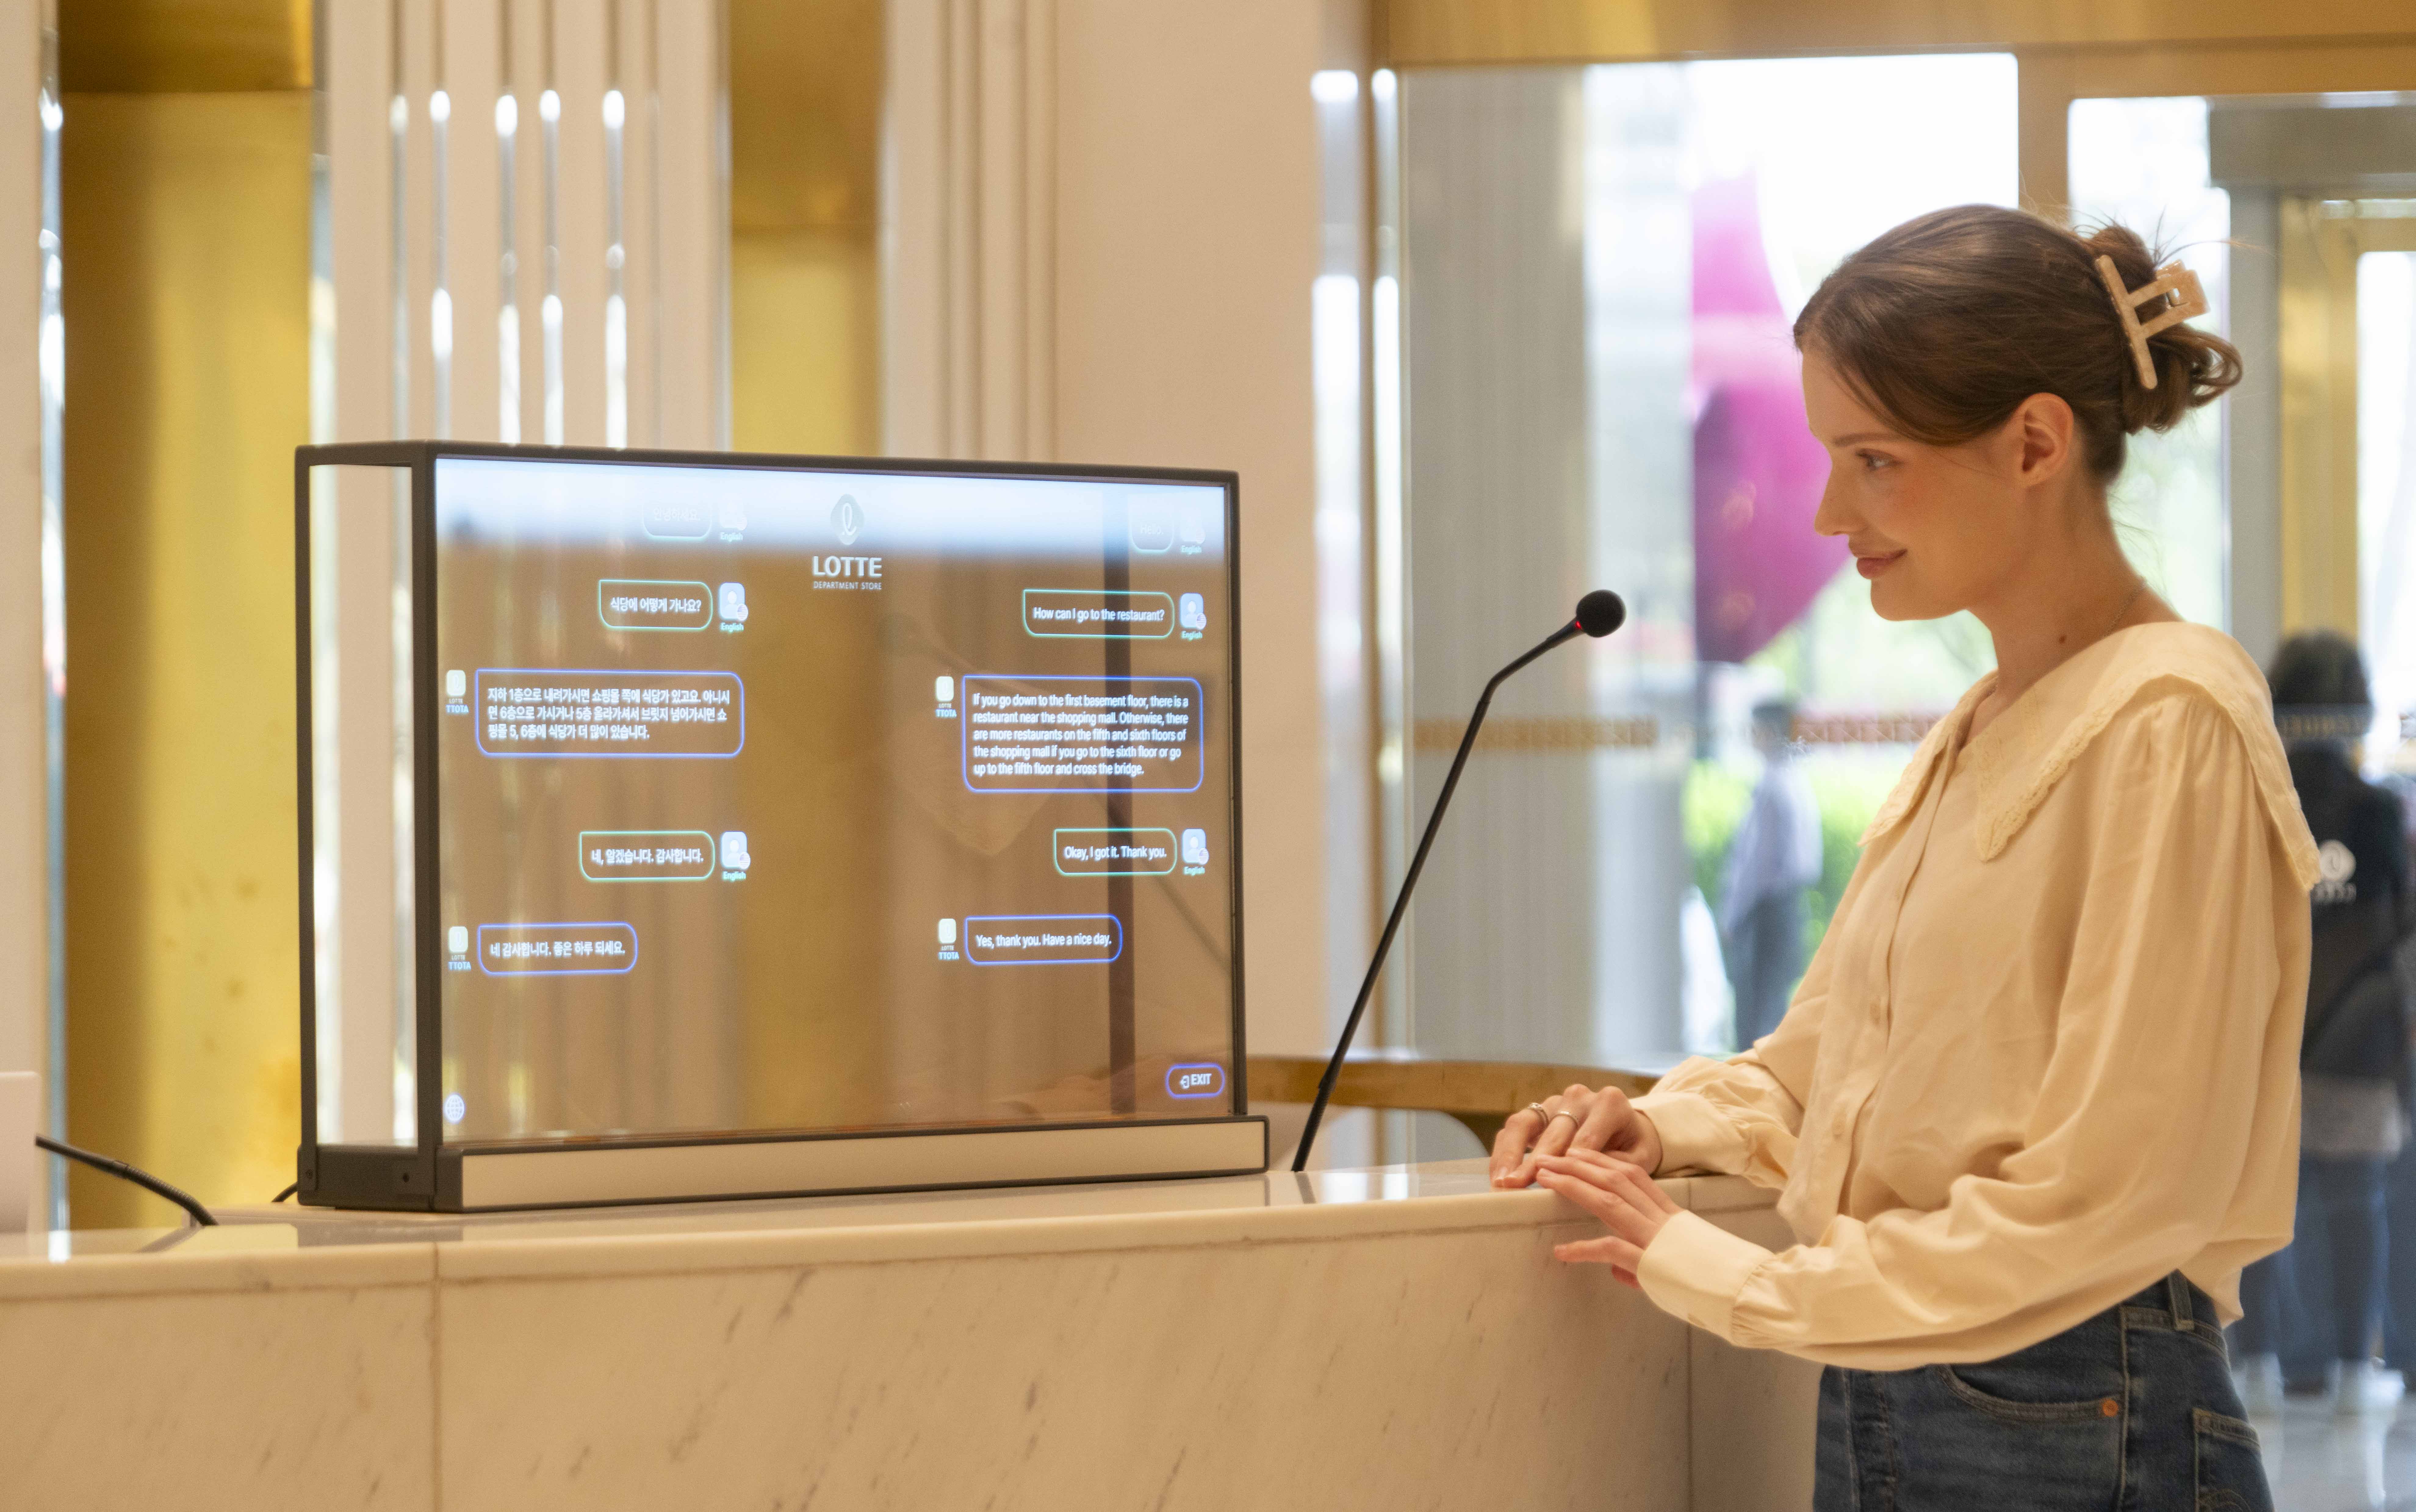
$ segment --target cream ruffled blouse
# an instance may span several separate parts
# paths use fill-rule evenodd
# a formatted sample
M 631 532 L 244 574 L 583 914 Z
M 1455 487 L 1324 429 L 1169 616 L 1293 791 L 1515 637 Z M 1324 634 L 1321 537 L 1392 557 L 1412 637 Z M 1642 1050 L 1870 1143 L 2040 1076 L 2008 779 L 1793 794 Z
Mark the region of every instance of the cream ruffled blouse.
M 1647 1247 L 1638 1278 L 1655 1304 L 1733 1342 L 1867 1369 L 1987 1360 L 2058 1334 L 2179 1268 L 2236 1318 L 2239 1271 L 2290 1238 L 2299 1139 L 2298 1063 L 2317 864 L 2257 669 L 2235 641 L 2205 627 L 2159 623 L 2110 634 L 2042 678 L 1973 740 L 1962 736 L 1993 673 L 1929 733 L 1865 835 L 1861 861 L 1783 1022 L 1749 1051 L 1725 1062 L 1688 1060 L 1638 1102 L 1662 1136 L 1664 1172 L 1732 1172 L 1784 1191 L 1777 1205 L 1801 1243 L 1775 1253 L 1682 1213 Z

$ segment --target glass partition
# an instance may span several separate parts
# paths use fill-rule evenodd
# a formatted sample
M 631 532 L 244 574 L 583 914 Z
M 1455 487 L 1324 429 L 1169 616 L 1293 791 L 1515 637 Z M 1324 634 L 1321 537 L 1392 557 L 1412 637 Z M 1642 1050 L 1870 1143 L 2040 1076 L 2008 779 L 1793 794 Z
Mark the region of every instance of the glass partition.
M 1925 727 L 1991 662 L 1987 639 L 1971 620 L 1893 626 L 1875 617 L 1842 544 L 1812 534 L 1827 456 L 1805 431 L 1790 325 L 1806 295 L 1843 254 L 1912 214 L 1958 203 L 2014 204 L 2017 190 L 2015 64 L 2004 54 L 1412 70 L 1400 83 L 1408 818 L 1424 819 L 1483 680 L 1598 584 L 1626 596 L 1631 620 L 1616 637 L 1540 662 L 1503 689 L 1422 888 L 1412 930 L 1407 1042 L 1427 1054 L 1537 1058 L 1651 1068 L 1689 1051 L 1724 1051 L 1762 1031 L 1794 984 L 1850 869 L 1858 836 Z M 1415 1158 L 1466 1153 L 1464 1133 L 1421 1125 Z
M 2404 775 L 2416 774 L 2416 575 L 2399 569 L 2416 564 L 2416 203 L 2402 202 L 2409 214 L 2402 218 L 2408 248 L 2363 251 L 2357 259 L 2355 280 L 2357 349 L 2357 452 L 2362 626 L 2379 717 L 2373 745 L 2382 764 Z
M 2138 231 L 2164 261 L 2183 261 L 2199 277 L 2212 310 L 2197 324 L 2223 334 L 2229 332 L 2231 237 L 2230 196 L 2211 181 L 2207 101 L 2199 97 L 2076 99 L 2067 116 L 2072 219 L 2083 229 L 2114 220 Z M 2228 625 L 2227 543 L 2223 425 L 2227 407 L 2218 403 L 2195 412 L 2171 432 L 2133 437 L 2127 466 L 2109 501 L 2127 552 L 2152 583 L 2184 618 L 2217 626 Z
M 410 1145 L 415 1141 L 415 1030 L 414 953 L 414 758 L 410 469 L 350 465 L 310 468 L 307 623 L 310 644 L 309 839 L 312 863 L 312 1005 L 316 1053 L 312 1075 L 319 1142 L 347 1145 Z

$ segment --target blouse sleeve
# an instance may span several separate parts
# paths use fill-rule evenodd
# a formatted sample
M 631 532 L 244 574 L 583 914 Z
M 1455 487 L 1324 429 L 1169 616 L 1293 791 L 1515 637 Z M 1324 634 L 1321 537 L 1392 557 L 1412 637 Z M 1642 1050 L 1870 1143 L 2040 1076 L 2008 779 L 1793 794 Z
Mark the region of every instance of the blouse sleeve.
M 1787 1185 L 1819 1045 L 1838 930 L 1833 928 L 1824 937 L 1779 1024 L 1751 1048 L 1724 1061 L 1700 1058 L 1685 1060 L 1660 1080 L 1653 1091 L 1636 1099 L 1635 1107 L 1651 1118 L 1663 1146 L 1659 1174 L 1711 1173 L 1742 1175 L 1767 1188 Z M 1858 868 L 1835 913 L 1842 919 L 1855 904 L 1864 872 Z
M 2068 885 L 2084 891 L 2046 1077 L 2020 1142 L 1991 1174 L 1958 1177 L 1943 1208 L 1835 1218 L 1816 1242 L 1773 1253 L 1685 1213 L 1670 1220 L 1649 1247 L 1638 1276 L 1656 1303 L 1743 1346 L 1779 1348 L 1828 1363 L 1881 1369 L 1957 1357 L 1958 1337 L 2041 1308 L 2062 1316 L 2086 1296 L 2086 1316 L 2176 1268 L 2209 1244 L 2238 1189 L 2254 1141 L 2295 1142 L 2295 1108 L 2288 1130 L 2276 1127 L 2261 1085 L 2281 1026 L 2283 932 L 2306 911 L 2280 891 L 2290 885 L 2238 728 L 2205 700 L 2179 694 L 2156 700 L 2106 730 L 2106 800 L 2093 805 L 2087 845 L 2076 846 Z M 1766 1143 L 1798 1102 L 1780 1090 L 1801 1073 L 1805 1051 L 1776 1044 L 1771 1067 L 1697 1077 L 1691 1096 L 1717 1108 L 1739 1131 L 1767 1124 Z

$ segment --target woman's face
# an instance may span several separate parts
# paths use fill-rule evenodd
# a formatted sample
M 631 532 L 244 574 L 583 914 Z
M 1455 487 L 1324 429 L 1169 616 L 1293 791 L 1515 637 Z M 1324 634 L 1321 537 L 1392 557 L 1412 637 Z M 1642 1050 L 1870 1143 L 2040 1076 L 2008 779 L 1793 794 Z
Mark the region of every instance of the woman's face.
M 2039 486 L 2062 470 L 2069 450 L 2069 410 L 2047 395 L 2030 400 L 2002 428 L 1970 443 L 1945 447 L 1908 440 L 1860 400 L 1816 350 L 1804 355 L 1803 380 L 1810 431 L 1831 454 L 1831 472 L 1813 524 L 1821 535 L 1845 537 L 1863 577 L 1870 582 L 1874 611 L 1888 620 L 1933 619 L 1984 604 L 1994 598 L 2047 541 L 2040 537 Z M 2042 401 L 2063 414 L 2065 436 L 2041 435 L 2035 410 Z

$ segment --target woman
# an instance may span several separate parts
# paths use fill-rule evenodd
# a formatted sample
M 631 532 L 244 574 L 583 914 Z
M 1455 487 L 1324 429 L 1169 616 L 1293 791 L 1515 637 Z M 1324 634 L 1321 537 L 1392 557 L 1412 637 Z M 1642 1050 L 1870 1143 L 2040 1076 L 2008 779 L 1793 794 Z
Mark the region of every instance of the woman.
M 2405 1006 L 2394 956 L 2408 911 L 2408 857 L 2400 799 L 2361 778 L 2353 749 L 2375 714 L 2363 665 L 2354 645 L 2337 633 L 2318 630 L 2291 637 L 2277 654 L 2268 678 L 2296 790 L 2318 849 L 2319 878 L 2313 890 L 2311 969 L 2302 1055 L 2301 1244 L 2253 1264 L 2243 1276 L 2241 1338 L 2253 1406 L 2276 1409 L 2286 1365 L 2304 1378 L 2330 1359 L 2335 1406 L 2350 1413 L 2392 1405 L 2397 1383 L 2374 1367 L 2374 1346 L 2384 1317 L 2388 1247 L 2386 1172 L 2406 1139 L 2401 1086 L 2408 1050 Z M 2303 1238 L 2319 1226 L 2322 1243 L 2312 1256 Z
M 2123 557 L 2105 501 L 2134 431 L 2167 428 L 2238 380 L 2237 353 L 2168 314 L 2147 248 L 2121 227 L 2085 237 L 2022 212 L 1970 205 L 1909 221 L 1845 261 L 1797 321 L 1808 421 L 1833 460 L 1815 528 L 1846 537 L 1882 617 L 1924 620 L 1970 610 L 1993 636 L 1997 664 L 1929 733 L 1865 834 L 1860 864 L 1777 1029 L 1729 1062 L 1687 1061 L 1640 1099 L 1576 1087 L 1511 1119 L 1493 1155 L 1498 1185 L 1543 1184 L 1603 1219 L 1607 1235 L 1560 1247 L 1562 1260 L 1606 1263 L 1663 1308 L 1739 1345 L 1782 1349 L 1823 1363 L 1815 1504 L 1823 1509 L 2268 1508 L 2272 1503 L 2223 1352 L 2242 1267 L 2288 1240 L 2298 1132 L 2297 1060 L 2317 865 L 2257 667 L 2228 637 L 2181 622 Z M 1646 1172 L 1737 1172 L 1773 1188 L 1800 1244 L 1774 1253 L 1674 1207 Z

